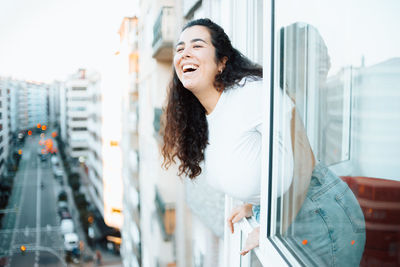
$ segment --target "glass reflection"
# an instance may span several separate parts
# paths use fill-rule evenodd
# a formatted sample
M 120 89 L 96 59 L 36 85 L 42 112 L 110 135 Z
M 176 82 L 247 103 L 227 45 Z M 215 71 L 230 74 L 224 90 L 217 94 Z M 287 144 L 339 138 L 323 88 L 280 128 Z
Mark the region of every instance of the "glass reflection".
M 287 192 L 282 192 L 281 203 L 282 207 L 280 235 L 296 250 L 307 257 L 307 261 L 320 266 L 328 266 L 337 264 L 343 266 L 348 263 L 354 266 L 359 264 L 363 252 L 365 240 L 365 227 L 363 214 L 356 198 L 345 182 L 326 167 L 326 163 L 322 161 L 316 145 L 320 139 L 318 134 L 325 125 L 326 120 L 318 116 L 325 107 L 316 105 L 309 111 L 309 102 L 321 104 L 322 92 L 326 82 L 327 75 L 330 65 L 330 60 L 325 43 L 317 29 L 308 24 L 296 23 L 281 29 L 281 46 L 283 54 L 281 58 L 281 88 L 290 98 L 294 105 L 292 112 L 290 128 L 282 129 L 283 134 L 291 136 L 294 160 L 293 177 L 291 184 Z M 352 249 L 347 249 L 352 242 Z M 312 151 L 310 141 L 314 146 Z
M 278 74 L 279 86 L 275 91 L 281 90 L 291 99 L 295 108 L 290 127 L 286 127 L 282 122 L 285 117 L 285 108 L 281 108 L 276 130 L 283 135 L 289 135 L 292 143 L 294 161 L 293 178 L 289 185 L 282 185 L 286 181 L 282 178 L 277 188 L 290 188 L 286 191 L 278 192 L 276 234 L 305 265 L 323 266 L 327 265 L 348 266 L 399 266 L 400 260 L 400 155 L 400 75 L 400 41 L 396 31 L 400 23 L 395 15 L 400 9 L 400 3 L 391 0 L 382 5 L 357 1 L 348 4 L 342 1 L 316 5 L 314 1 L 282 1 L 291 5 L 291 9 L 277 9 L 277 25 L 281 28 L 279 34 Z M 289 171 L 284 163 L 272 167 L 280 169 L 278 176 L 283 178 L 282 172 Z M 367 15 L 373 11 L 380 14 L 378 19 Z M 334 10 L 342 10 L 343 16 L 338 18 Z M 300 21 L 312 22 L 313 26 L 309 23 L 291 22 Z M 279 107 L 283 107 L 285 103 L 281 100 Z

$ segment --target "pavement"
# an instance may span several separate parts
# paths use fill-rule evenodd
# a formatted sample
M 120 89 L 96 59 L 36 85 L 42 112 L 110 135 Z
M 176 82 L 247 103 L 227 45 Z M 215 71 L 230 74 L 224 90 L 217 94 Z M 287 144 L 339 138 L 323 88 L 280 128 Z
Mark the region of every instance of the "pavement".
M 79 219 L 79 214 L 78 210 L 75 205 L 73 198 L 72 189 L 68 185 L 67 176 L 66 178 L 64 174 L 64 181 L 65 189 L 68 195 L 68 200 L 72 211 L 76 211 L 71 214 L 74 220 L 77 229 L 76 230 L 79 237 L 84 243 L 84 249 L 81 254 L 81 263 L 77 264 L 72 264 L 69 266 L 106 266 L 113 267 L 122 266 L 122 260 L 120 256 L 116 254 L 112 251 L 106 249 L 99 245 L 95 245 L 95 250 L 98 250 L 101 254 L 101 263 L 99 264 L 96 263 L 96 257 L 95 252 L 89 245 Z M 89 186 L 89 179 L 81 166 L 72 166 L 74 172 L 79 173 L 81 178 L 81 185 L 80 190 L 86 197 L 87 201 L 93 203 L 93 199 L 90 199 Z M 84 258 L 91 259 L 89 262 L 85 262 Z M 58 159 L 61 161 L 61 158 Z

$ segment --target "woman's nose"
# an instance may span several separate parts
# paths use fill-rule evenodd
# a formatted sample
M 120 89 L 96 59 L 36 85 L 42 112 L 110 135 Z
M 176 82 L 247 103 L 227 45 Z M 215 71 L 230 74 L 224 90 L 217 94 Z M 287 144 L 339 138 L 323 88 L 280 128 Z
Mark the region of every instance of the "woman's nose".
M 190 48 L 185 48 L 182 52 L 182 58 L 186 58 L 191 57 L 190 50 Z

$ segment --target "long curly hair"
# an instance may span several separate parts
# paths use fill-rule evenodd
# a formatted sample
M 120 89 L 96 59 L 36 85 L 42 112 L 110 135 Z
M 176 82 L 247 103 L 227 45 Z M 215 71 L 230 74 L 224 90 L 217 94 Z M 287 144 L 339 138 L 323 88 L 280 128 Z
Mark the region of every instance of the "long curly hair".
M 191 91 L 185 88 L 179 79 L 174 67 L 172 81 L 170 82 L 167 99 L 167 103 L 164 113 L 164 129 L 162 153 L 164 159 L 163 166 L 167 169 L 178 158 L 180 162 L 178 175 L 180 176 L 184 174 L 190 178 L 193 179 L 201 173 L 200 163 L 204 160 L 204 151 L 208 143 L 208 127 L 205 109 Z M 228 36 L 221 27 L 213 22 L 209 19 L 197 19 L 186 24 L 182 30 L 182 32 L 186 29 L 196 25 L 206 27 L 209 31 L 212 43 L 215 48 L 215 62 L 221 62 L 226 56 L 227 60 L 223 72 L 216 74 L 214 84 L 217 90 L 229 90 L 232 86 L 237 84 L 245 77 L 254 80 L 262 76 L 262 67 L 252 62 L 243 55 L 237 49 L 233 48 Z

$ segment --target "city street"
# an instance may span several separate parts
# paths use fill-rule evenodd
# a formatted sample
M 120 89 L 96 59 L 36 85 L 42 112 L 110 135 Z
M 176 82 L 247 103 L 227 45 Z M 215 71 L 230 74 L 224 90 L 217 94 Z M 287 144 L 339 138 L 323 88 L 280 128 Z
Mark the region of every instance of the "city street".
M 65 266 L 63 247 L 63 239 L 60 230 L 60 221 L 57 211 L 57 196 L 61 188 L 58 182 L 54 179 L 51 168 L 50 157 L 45 161 L 41 161 L 38 155 L 40 136 L 27 136 L 24 147 L 22 149 L 22 158 L 20 162 L 19 169 L 15 177 L 12 195 L 9 202 L 5 217 L 3 219 L 3 226 L 0 232 L 0 257 L 7 257 L 7 266 Z M 20 250 L 23 245 L 26 250 L 24 251 Z

